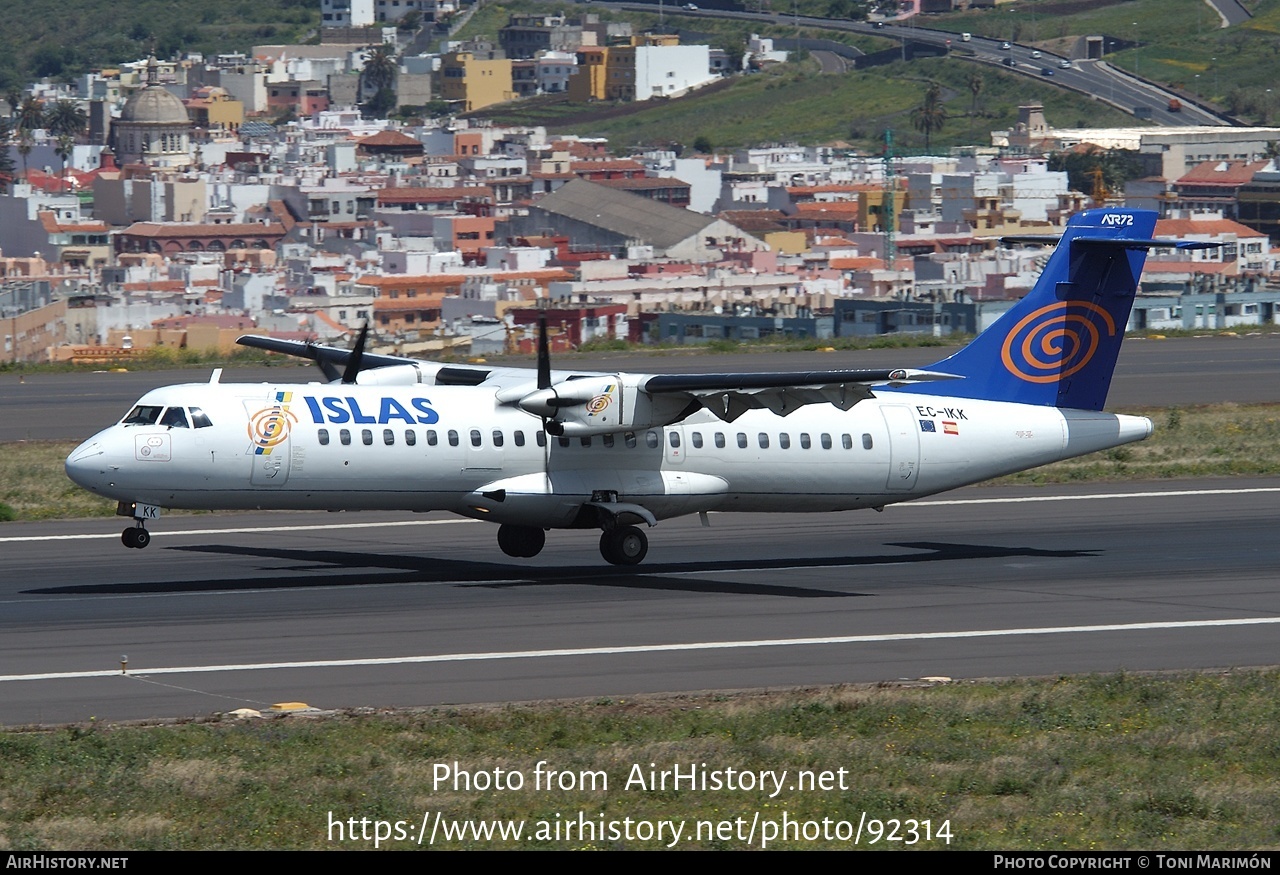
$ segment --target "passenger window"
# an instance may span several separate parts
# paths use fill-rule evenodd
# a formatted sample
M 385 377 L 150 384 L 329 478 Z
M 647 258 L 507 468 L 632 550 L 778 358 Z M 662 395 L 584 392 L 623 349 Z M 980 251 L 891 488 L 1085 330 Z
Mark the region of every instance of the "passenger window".
M 672 448 L 679 448 L 681 444 L 679 432 L 673 431 L 669 433 L 669 443 Z
M 389 446 L 394 444 L 395 439 L 393 430 L 388 428 L 383 430 L 383 436 L 384 444 Z
M 569 447 L 571 443 L 569 438 L 564 436 L 559 436 L 557 439 L 559 446 L 565 448 Z
M 502 447 L 504 444 L 504 435 L 500 430 L 495 429 L 492 433 L 493 447 Z
M 646 434 L 646 446 L 651 449 L 659 447 L 660 442 L 658 435 L 655 431 L 648 431 Z
M 589 436 L 585 436 L 580 438 L 580 443 L 581 447 L 585 448 L 589 448 L 592 444 L 592 440 Z
M 624 443 L 627 448 L 635 448 L 637 445 L 637 439 L 635 433 L 631 432 L 627 432 L 624 436 Z
M 193 407 L 189 410 L 193 427 L 198 428 L 211 427 L 212 423 L 208 416 L 198 407 Z
M 351 445 L 351 432 L 347 429 L 342 429 L 340 432 L 340 441 L 342 445 L 347 446 Z
M 725 448 L 726 442 L 724 434 L 717 432 L 715 435 L 715 446 L 718 448 Z
M 189 428 L 184 408 L 174 407 L 170 407 L 165 412 L 160 421 L 159 425 L 173 428 Z
M 748 439 L 746 433 L 737 433 L 737 443 L 739 447 L 744 449 L 748 447 Z
M 703 439 L 700 432 L 693 432 L 691 436 L 691 441 L 694 448 L 703 448 Z
M 406 445 L 411 446 L 416 445 L 416 432 L 411 429 L 406 429 L 404 435 Z
M 613 448 L 615 441 L 614 435 L 610 434 L 607 434 L 602 437 L 602 442 L 604 447 L 609 448 Z
M 458 432 L 455 430 L 449 430 L 447 433 L 448 442 L 451 447 L 455 447 L 459 446 L 460 441 Z
M 862 444 L 865 450 L 870 450 L 873 448 L 873 442 L 872 435 L 868 433 L 864 433 L 862 436 Z
M 842 444 L 843 448 L 847 450 L 852 449 L 852 440 L 850 434 L 842 434 Z
M 472 429 L 470 432 L 470 442 L 473 448 L 477 448 L 481 447 L 482 441 L 482 437 L 481 432 L 477 429 Z
M 330 436 L 328 430 L 323 428 L 318 430 L 317 434 L 320 445 L 327 446 L 330 441 Z
M 438 436 L 436 431 L 429 429 L 426 433 L 426 437 L 428 446 L 438 446 Z
M 368 429 L 363 429 L 361 435 L 363 445 L 370 446 L 373 442 L 373 438 L 372 431 Z
M 809 433 L 800 433 L 800 444 L 801 448 L 806 450 L 811 448 L 811 439 Z
M 790 449 L 790 438 L 788 433 L 780 433 L 779 438 L 779 446 L 783 449 Z
M 760 448 L 765 449 L 769 448 L 770 442 L 769 437 L 767 433 L 758 433 L 758 443 Z
M 830 434 L 824 433 L 820 437 L 821 445 L 823 449 L 828 450 L 832 449 L 832 439 Z
M 160 415 L 163 408 L 161 406 L 143 405 L 137 405 L 121 423 L 125 425 L 151 425 L 156 423 Z
M 544 431 L 540 430 L 535 433 L 535 441 L 537 446 L 541 448 L 546 446 L 546 436 Z
M 526 439 L 522 430 L 515 431 L 513 436 L 514 442 L 517 447 L 521 447 L 525 446 Z

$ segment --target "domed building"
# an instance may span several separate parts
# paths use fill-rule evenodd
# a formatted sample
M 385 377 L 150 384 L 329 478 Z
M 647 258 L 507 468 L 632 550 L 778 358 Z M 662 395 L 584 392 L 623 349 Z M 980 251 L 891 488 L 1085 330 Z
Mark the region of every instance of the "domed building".
M 191 123 L 185 107 L 181 100 L 158 83 L 154 56 L 148 66 L 147 85 L 127 99 L 120 118 L 112 124 L 113 147 L 120 164 L 142 163 L 152 167 L 181 169 L 191 165 L 190 142 Z

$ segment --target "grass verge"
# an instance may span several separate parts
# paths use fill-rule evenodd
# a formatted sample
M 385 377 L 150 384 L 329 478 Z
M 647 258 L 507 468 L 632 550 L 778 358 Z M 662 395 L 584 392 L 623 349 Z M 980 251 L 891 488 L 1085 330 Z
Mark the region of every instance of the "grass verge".
M 0 734 L 0 846 L 12 849 L 372 848 L 373 825 L 367 838 L 332 840 L 331 820 L 405 821 L 404 831 L 417 830 L 424 813 L 458 822 L 512 821 L 526 830 L 522 839 L 436 837 L 435 848 L 660 848 L 670 839 L 638 838 L 638 824 L 664 819 L 683 826 L 679 849 L 760 848 L 764 826 L 744 840 L 755 815 L 764 823 L 828 824 L 830 838 L 775 837 L 771 849 L 852 847 L 853 841 L 834 838 L 839 822 L 855 827 L 860 819 L 929 821 L 932 833 L 948 825 L 951 840 L 919 841 L 919 847 L 969 849 L 1256 849 L 1280 844 L 1280 780 L 1273 766 L 1280 755 L 1280 674 L 1272 670 L 1160 677 L 1123 674 L 1077 678 L 579 702 L 368 715 L 341 714 L 332 719 L 218 719 L 190 726 L 77 727 Z M 786 771 L 780 793 L 770 789 L 652 789 L 650 773 L 695 766 L 721 775 Z M 522 779 L 521 789 L 469 790 L 461 772 L 510 785 Z M 593 825 L 616 823 L 619 835 L 591 836 L 577 829 L 580 816 Z M 534 788 L 538 764 L 561 773 L 550 790 Z M 862 846 L 904 848 L 905 841 L 869 843 L 874 825 L 865 824 Z M 381 847 L 409 848 L 413 840 L 390 838 Z M 813 788 L 798 789 L 801 769 L 812 774 Z

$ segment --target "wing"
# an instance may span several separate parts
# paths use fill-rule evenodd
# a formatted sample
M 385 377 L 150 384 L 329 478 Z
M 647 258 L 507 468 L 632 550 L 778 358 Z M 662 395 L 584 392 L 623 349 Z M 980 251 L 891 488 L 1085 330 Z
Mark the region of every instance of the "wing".
M 492 388 L 497 403 L 514 406 L 544 419 L 551 433 L 580 436 L 630 431 L 674 424 L 703 409 L 730 423 L 749 410 L 766 409 L 783 417 L 806 405 L 829 403 L 844 411 L 873 396 L 874 385 L 901 386 L 928 381 L 958 379 L 952 374 L 912 369 L 854 370 L 686 375 L 552 372 L 541 384 L 534 369 L 444 364 L 312 344 L 250 335 L 239 338 L 238 344 L 314 360 L 330 380 L 382 385 L 448 385 Z M 356 374 L 346 374 L 354 357 Z
M 513 387 L 497 392 L 497 399 L 545 419 L 551 433 L 577 436 L 632 431 L 674 424 L 703 409 L 730 423 L 751 409 L 767 409 L 783 417 L 808 404 L 829 403 L 845 411 L 872 395 L 876 385 L 901 386 L 936 380 L 955 379 L 953 375 L 918 370 L 896 369 L 696 375 L 638 375 L 625 373 L 569 377 L 542 390 L 530 385 Z
M 732 422 L 749 409 L 767 409 L 780 416 L 786 416 L 803 405 L 829 403 L 845 411 L 860 401 L 873 397 L 872 386 L 877 384 L 895 386 L 935 380 L 954 379 L 951 375 L 910 369 L 888 370 L 848 370 L 805 372 L 746 373 L 705 375 L 658 375 L 645 378 L 641 385 L 644 391 L 656 395 L 686 396 L 724 421 Z
M 414 384 L 477 386 L 501 375 L 518 374 L 521 381 L 529 380 L 527 369 L 503 368 L 490 368 L 478 365 L 458 365 L 429 362 L 406 357 L 384 355 L 302 342 L 252 335 L 238 337 L 237 344 L 315 361 L 328 380 L 335 382 L 341 381 L 352 358 L 359 354 L 358 373 L 354 375 L 356 382 L 363 384 Z

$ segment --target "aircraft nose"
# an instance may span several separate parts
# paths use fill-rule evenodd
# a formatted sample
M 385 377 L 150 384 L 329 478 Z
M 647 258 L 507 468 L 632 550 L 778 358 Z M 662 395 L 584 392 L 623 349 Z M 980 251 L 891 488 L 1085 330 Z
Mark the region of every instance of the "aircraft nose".
M 68 477 L 77 484 L 87 489 L 94 490 L 105 471 L 105 453 L 101 443 L 96 439 L 91 439 L 78 446 L 65 460 L 65 469 Z

